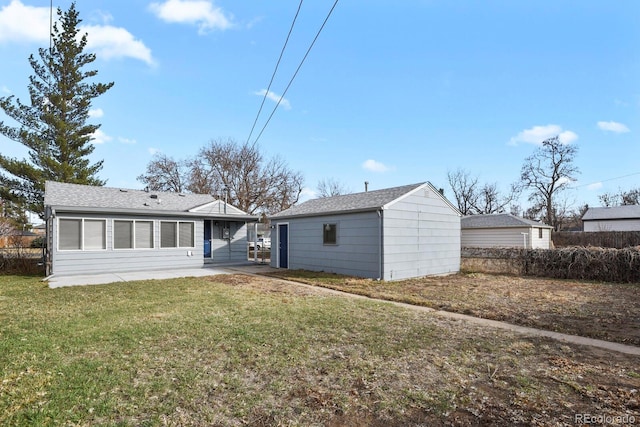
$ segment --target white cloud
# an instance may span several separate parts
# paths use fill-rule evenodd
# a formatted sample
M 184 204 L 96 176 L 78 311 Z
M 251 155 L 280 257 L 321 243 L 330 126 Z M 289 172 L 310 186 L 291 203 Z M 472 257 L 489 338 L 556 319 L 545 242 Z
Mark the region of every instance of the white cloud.
M 572 179 L 571 179 L 567 177 L 560 177 L 557 182 L 557 185 L 560 185 L 572 182 Z
M 4 86 L 0 86 L 0 92 L 8 94 L 11 94 L 11 90 L 7 87 L 3 85 Z
M 562 127 L 558 125 L 551 124 L 544 126 L 535 126 L 529 129 L 524 130 L 520 132 L 514 137 L 511 138 L 508 144 L 511 145 L 517 145 L 520 143 L 529 143 L 539 145 L 545 140 L 553 137 L 558 136 L 561 143 L 568 144 L 578 139 L 578 135 L 571 131 L 563 131 Z
M 299 199 L 300 199 L 300 202 L 307 201 L 305 200 L 313 199 L 317 197 L 317 195 L 316 191 L 310 188 L 306 187 L 304 187 L 301 191 Z
M 587 185 L 587 189 L 592 191 L 595 190 L 601 189 L 603 186 L 604 185 L 600 182 L 595 182 L 597 183 L 594 183 Z
M 149 148 L 148 149 L 149 154 L 154 155 L 157 153 L 161 152 L 161 150 L 156 148 L 151 147 Z
M 90 118 L 99 118 L 104 116 L 104 111 L 100 108 L 96 108 L 98 109 L 90 109 L 88 114 Z
M 276 103 L 279 101 L 281 96 L 271 91 L 267 92 L 266 89 L 262 89 L 262 90 L 254 92 L 255 95 L 261 96 L 265 96 L 266 93 L 266 97 Z M 284 109 L 289 110 L 291 109 L 291 105 L 289 101 L 285 98 L 282 98 L 279 105 L 283 107 Z
M 18 0 L 12 0 L 9 4 L 0 9 L 0 42 L 48 42 L 49 38 L 49 21 L 50 11 L 49 7 L 39 7 L 27 6 Z
M 382 163 L 374 160 L 372 159 L 368 159 L 362 164 L 362 168 L 373 172 L 385 172 L 390 170 L 390 168 Z
M 0 9 L 0 42 L 20 42 L 48 44 L 50 33 L 50 7 L 40 7 L 26 6 L 19 0 L 12 0 L 10 4 Z M 87 49 L 97 54 L 99 58 L 107 60 L 115 58 L 128 57 L 141 60 L 150 65 L 154 64 L 150 49 L 145 46 L 143 42 L 135 39 L 126 29 L 107 25 L 91 25 L 79 27 L 80 35 L 87 33 Z M 103 17 L 104 22 L 109 20 Z
M 113 138 L 102 131 L 102 130 L 98 129 L 92 134 L 92 140 L 93 144 L 102 144 L 111 141 Z
M 101 26 L 97 25 L 81 27 L 80 31 L 87 33 L 87 49 L 95 52 L 98 57 L 106 60 L 127 57 L 140 60 L 150 65 L 156 65 L 150 50 L 142 41 L 135 39 L 133 35 L 123 28 L 106 25 Z
M 126 144 L 135 144 L 138 142 L 134 139 L 130 139 L 122 137 L 118 137 L 118 141 L 121 143 Z
M 222 9 L 215 6 L 213 2 L 206 0 L 168 0 L 161 3 L 151 3 L 149 8 L 157 17 L 166 22 L 173 23 L 179 23 L 197 25 L 199 34 L 205 34 L 210 31 L 215 30 L 225 30 L 232 27 L 231 17 L 227 17 Z
M 598 121 L 597 124 L 598 128 L 605 131 L 609 131 L 617 133 L 625 133 L 630 132 L 629 128 L 625 125 L 621 123 L 612 121 Z

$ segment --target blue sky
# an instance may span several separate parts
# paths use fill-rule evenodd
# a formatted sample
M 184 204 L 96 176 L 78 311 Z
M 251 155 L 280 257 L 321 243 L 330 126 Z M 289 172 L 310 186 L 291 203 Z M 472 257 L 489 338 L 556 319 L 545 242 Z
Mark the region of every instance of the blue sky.
M 367 180 L 370 190 L 430 180 L 451 198 L 446 172 L 463 168 L 484 182 L 497 182 L 502 190 L 518 179 L 522 163 L 543 139 L 560 134 L 561 140 L 579 147 L 576 164 L 582 172 L 566 196 L 568 204 L 599 206 L 597 195 L 640 186 L 640 1 L 542 0 L 458 0 L 340 0 L 307 59 L 258 142 L 267 157 L 278 155 L 306 176 L 304 198 L 312 197 L 320 179 L 335 179 L 353 191 L 362 191 Z M 111 187 L 142 188 L 137 180 L 156 151 L 178 158 L 193 157 L 209 140 L 230 138 L 246 141 L 298 5 L 299 1 L 145 0 L 77 0 L 77 7 L 93 53 L 99 82 L 116 82 L 114 88 L 94 101 L 92 120 L 103 125 L 96 136 L 93 160 L 105 159 L 100 175 Z M 33 73 L 26 58 L 48 44 L 49 0 L 0 0 L 0 97 L 12 94 L 27 102 L 28 76 Z M 257 136 L 335 1 L 306 0 L 303 5 L 252 140 Z M 0 136 L 1 152 L 24 157 L 23 147 Z M 54 7 L 69 8 L 70 1 L 54 1 Z

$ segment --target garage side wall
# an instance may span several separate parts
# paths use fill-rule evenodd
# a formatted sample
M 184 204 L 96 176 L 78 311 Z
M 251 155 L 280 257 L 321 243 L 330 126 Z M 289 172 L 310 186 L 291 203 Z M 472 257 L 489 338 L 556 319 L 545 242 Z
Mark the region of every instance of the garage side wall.
M 460 270 L 460 217 L 448 203 L 430 189 L 422 189 L 394 203 L 384 211 L 384 249 L 383 280 L 400 280 L 408 278 L 442 274 L 455 273 Z
M 288 223 L 289 257 L 289 269 L 303 269 L 313 271 L 322 271 L 375 279 L 379 278 L 380 240 L 378 213 L 370 212 L 312 217 L 281 219 L 272 219 L 272 225 L 277 231 L 277 224 Z M 335 244 L 323 244 L 323 228 L 324 224 L 335 224 L 337 228 L 337 239 Z M 279 246 L 277 233 L 273 232 L 271 236 L 272 248 L 271 265 L 277 268 L 277 256 L 275 252 Z
M 104 273 L 181 268 L 197 268 L 203 266 L 203 221 L 192 218 L 168 218 L 156 219 L 140 216 L 125 216 L 59 213 L 56 218 L 52 218 L 53 223 L 52 256 L 52 273 L 58 275 L 97 274 Z M 78 218 L 106 220 L 106 250 L 59 250 L 59 218 Z M 113 219 L 136 220 L 154 220 L 154 249 L 114 249 L 113 240 Z M 160 221 L 181 221 L 194 222 L 194 248 L 160 248 Z

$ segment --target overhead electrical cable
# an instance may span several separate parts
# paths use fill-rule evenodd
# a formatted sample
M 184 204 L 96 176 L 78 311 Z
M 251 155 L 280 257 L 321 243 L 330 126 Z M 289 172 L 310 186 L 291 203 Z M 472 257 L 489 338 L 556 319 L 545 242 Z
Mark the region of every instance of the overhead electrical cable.
M 572 189 L 576 189 L 599 183 L 611 181 L 629 177 L 637 175 L 640 175 L 640 172 L 635 172 L 629 174 L 612 178 L 601 180 L 596 182 L 569 187 L 567 188 Z
M 301 61 L 282 94 L 278 100 L 275 106 L 254 142 L 253 145 L 257 143 L 283 99 L 298 73 L 310 52 L 327 22 L 334 10 L 339 0 L 335 0 L 335 1 L 309 47 Z
M 284 44 L 281 51 L 269 83 L 264 95 L 249 135 L 247 139 L 248 144 L 250 140 L 258 120 L 266 100 L 270 92 L 270 89 L 273 82 L 278 69 L 285 50 L 294 27 L 302 5 L 304 0 L 300 0 L 300 2 L 290 28 Z

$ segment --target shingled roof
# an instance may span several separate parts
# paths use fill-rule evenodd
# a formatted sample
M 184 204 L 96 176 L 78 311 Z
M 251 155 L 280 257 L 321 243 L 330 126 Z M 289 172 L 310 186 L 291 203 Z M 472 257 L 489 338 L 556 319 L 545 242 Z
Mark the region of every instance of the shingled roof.
M 431 191 L 438 192 L 428 182 L 414 184 L 372 191 L 349 194 L 323 198 L 313 199 L 270 216 L 273 218 L 299 217 L 308 216 L 314 216 L 327 214 L 346 213 L 365 211 L 377 210 L 382 208 L 405 195 L 422 187 L 430 187 Z
M 636 219 L 640 218 L 640 205 L 624 205 L 626 206 L 606 207 L 599 207 L 589 208 L 583 216 L 581 220 L 605 220 L 628 219 Z
M 522 218 L 509 214 L 487 214 L 483 215 L 474 215 L 463 217 L 461 220 L 461 229 L 480 228 L 495 228 L 528 227 L 532 226 L 546 228 L 552 228 L 552 227 L 542 223 Z
M 151 191 L 63 183 L 49 181 L 45 182 L 45 205 L 58 209 L 64 208 L 78 210 L 85 209 L 94 211 L 99 210 L 109 211 L 120 210 L 127 210 L 139 212 L 195 212 L 207 216 L 215 213 L 239 216 L 248 216 L 245 212 L 227 204 L 227 210 L 224 214 L 224 202 L 217 199 L 210 195 Z

